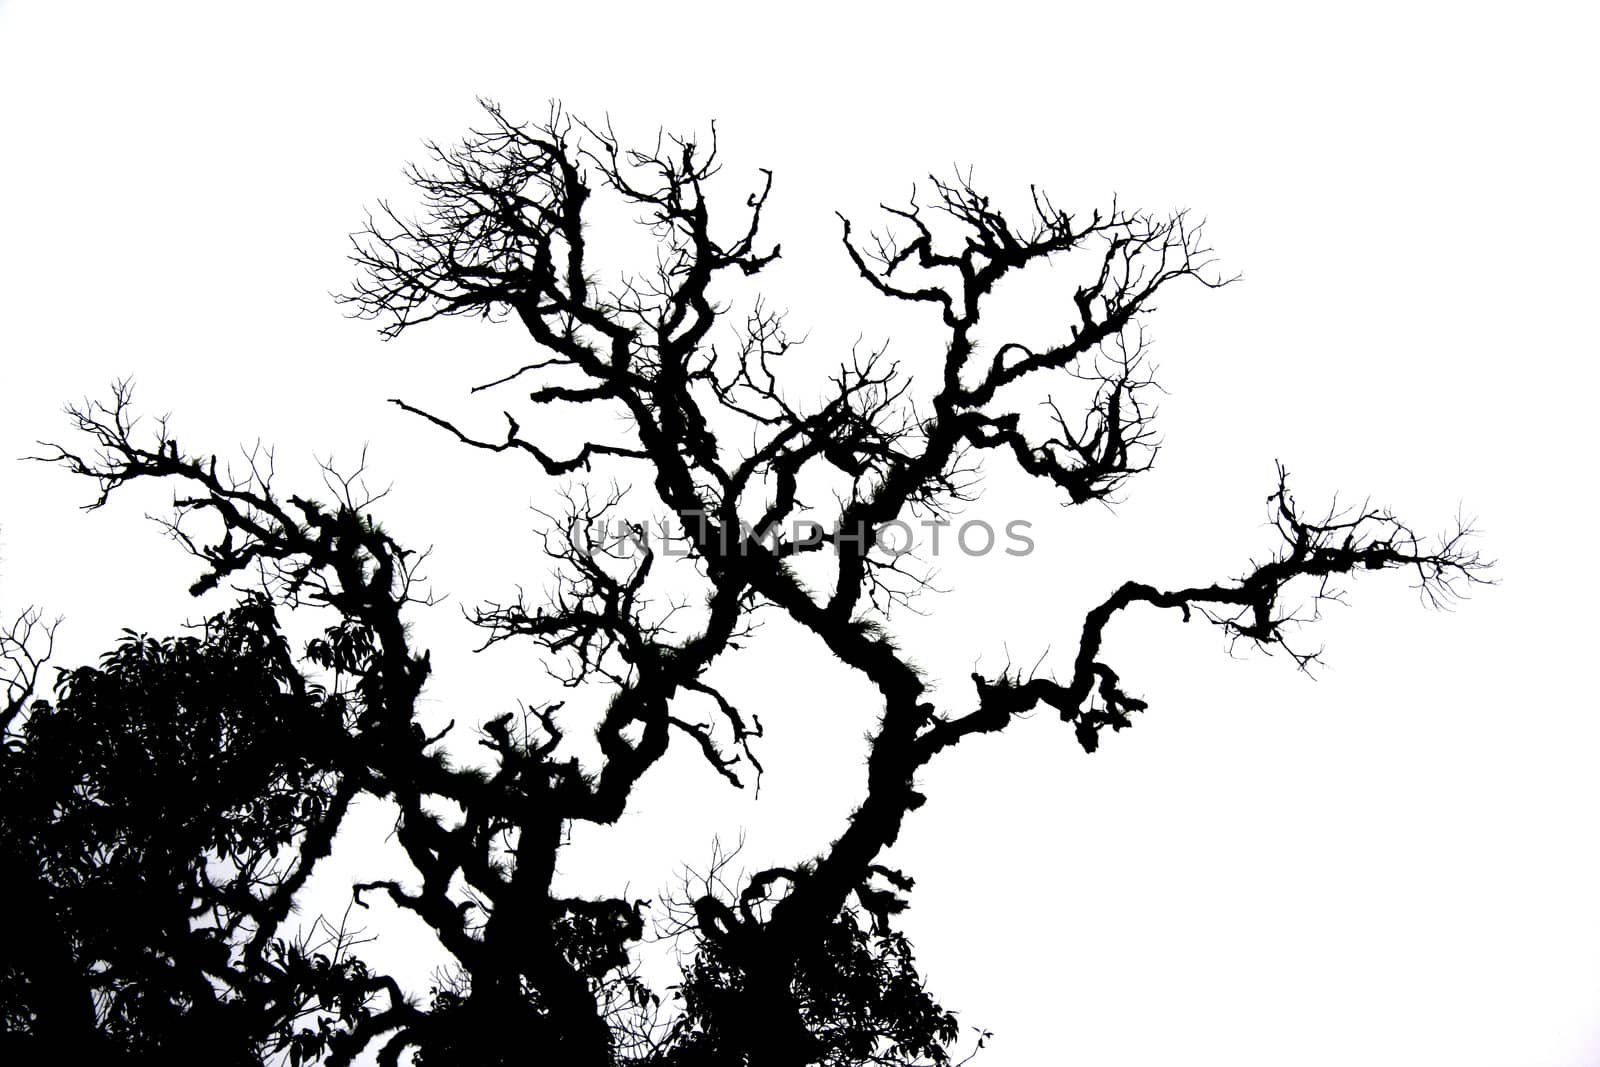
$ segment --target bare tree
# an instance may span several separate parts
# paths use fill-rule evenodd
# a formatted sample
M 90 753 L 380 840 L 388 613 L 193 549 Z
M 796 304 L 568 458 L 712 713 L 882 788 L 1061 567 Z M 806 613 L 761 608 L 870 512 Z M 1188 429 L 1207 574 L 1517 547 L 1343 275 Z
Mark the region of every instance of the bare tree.
M 0 631 L 0 729 L 7 728 L 24 710 L 37 691 L 43 668 L 51 656 L 60 619 L 46 623 L 42 610 L 29 608 L 14 616 L 10 624 Z
M 886 627 L 928 579 L 882 540 L 907 515 L 941 516 L 970 497 L 982 460 L 997 452 L 1070 506 L 1109 499 L 1155 459 L 1144 321 L 1169 285 L 1223 286 L 1198 222 L 1118 206 L 1070 215 L 1037 189 L 1010 215 L 961 175 L 931 181 L 869 234 L 840 217 L 844 254 L 858 277 L 886 300 L 922 307 L 943 334 L 938 375 L 915 382 L 881 350 L 844 359 L 818 402 L 801 403 L 783 385 L 794 342 L 751 281 L 780 254 L 760 233 L 773 177 L 764 171 L 731 212 L 712 204 L 717 138 L 661 137 L 643 149 L 554 108 L 542 123 L 518 124 L 486 104 L 487 124 L 409 173 L 425 203 L 417 219 L 384 207 L 354 239 L 361 278 L 345 301 L 390 337 L 443 315 L 515 320 L 532 340 L 530 359 L 474 391 L 521 389 L 528 409 L 575 405 L 622 416 L 587 423 L 617 428 L 563 451 L 523 430 L 538 418 L 505 410 L 503 428 L 485 434 L 402 399 L 394 402 L 470 448 L 525 457 L 552 478 L 600 469 L 657 497 L 703 596 L 663 594 L 665 565 L 642 524 L 620 521 L 621 498 L 569 485 L 546 544 L 557 580 L 547 599 L 484 604 L 471 616 L 490 642 L 532 641 L 567 684 L 608 688 L 611 700 L 593 727 L 603 761 L 586 768 L 562 744 L 571 723 L 542 706 L 481 723 L 487 770 L 453 761 L 415 717 L 430 665 L 404 624 L 418 599 L 418 559 L 374 522 L 359 478 L 331 476 L 332 503 L 280 496 L 259 453 L 242 473 L 181 450 L 165 425 L 137 433 L 125 392 L 72 413 L 93 448 L 56 447 L 49 457 L 98 482 L 97 506 L 130 481 L 167 477 L 188 485 L 170 529 L 206 567 L 196 589 L 259 574 L 272 605 L 326 605 L 342 620 L 280 675 L 289 692 L 340 693 L 343 711 L 323 745 L 337 782 L 282 879 L 239 908 L 239 936 L 204 969 L 223 1001 L 249 1002 L 267 964 L 261 955 L 356 793 L 392 799 L 412 876 L 354 885 L 358 905 L 404 908 L 430 927 L 455 966 L 424 1004 L 363 971 L 348 979 L 346 1010 L 311 1011 L 292 991 L 256 1000 L 255 1049 L 344 1064 L 374 1046 L 381 1062 L 489 1063 L 536 1055 L 564 1064 L 797 1064 L 948 1063 L 959 1038 L 954 1018 L 925 991 L 893 916 L 905 908 L 913 879 L 881 861 L 923 798 L 917 774 L 970 735 L 1000 731 L 1041 704 L 1055 710 L 1089 752 L 1147 706 L 1102 655 L 1104 636 L 1124 609 L 1141 603 L 1215 624 L 1227 639 L 1285 651 L 1304 667 L 1316 656 L 1289 643 L 1345 576 L 1389 568 L 1409 572 L 1426 602 L 1445 603 L 1484 576 L 1465 529 L 1428 541 L 1384 510 L 1304 512 L 1281 470 L 1269 501 L 1278 548 L 1231 579 L 1168 589 L 1128 580 L 1060 636 L 1077 647 L 1052 673 L 973 674 L 970 693 L 933 695 Z M 760 725 L 706 678 L 715 661 L 738 648 L 758 612 L 781 612 L 877 689 L 865 793 L 847 823 L 820 853 L 734 880 L 721 866 L 677 902 L 667 926 L 698 944 L 674 1003 L 664 1006 L 631 966 L 646 922 L 640 901 L 563 897 L 553 883 L 557 857 L 570 825 L 619 821 L 635 786 L 678 738 L 735 786 L 757 771 Z M 983 316 L 1001 281 L 1051 268 L 1065 273 L 1062 332 L 1047 344 L 1025 344 Z M 590 250 L 590 217 L 608 205 L 647 228 L 658 250 L 652 267 L 603 286 Z M 834 507 L 819 515 L 800 502 L 804 485 L 836 485 Z M 192 535 L 183 517 L 210 514 L 215 536 Z M 799 568 L 824 559 L 825 582 L 804 581 Z M 800 518 L 819 522 L 823 537 L 795 533 Z

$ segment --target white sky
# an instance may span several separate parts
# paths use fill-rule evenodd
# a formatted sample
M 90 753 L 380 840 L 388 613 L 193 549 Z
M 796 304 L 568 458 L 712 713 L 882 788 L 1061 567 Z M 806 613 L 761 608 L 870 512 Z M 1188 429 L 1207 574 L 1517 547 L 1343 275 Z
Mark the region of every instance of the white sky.
M 498 409 L 468 404 L 464 387 L 505 370 L 526 350 L 514 332 L 446 321 L 385 346 L 327 298 L 349 281 L 344 238 L 380 195 L 409 204 L 399 170 L 426 136 L 449 142 L 473 119 L 476 94 L 537 118 L 551 96 L 640 134 L 719 122 L 734 203 L 759 165 L 777 172 L 769 232 L 785 255 L 761 280 L 822 367 L 860 337 L 926 359 L 914 322 L 868 297 L 836 247 L 835 208 L 857 216 L 957 161 L 1004 201 L 1038 182 L 1061 204 L 1194 208 L 1239 286 L 1169 297 L 1153 321 L 1163 385 L 1161 461 L 1117 510 L 1061 510 L 998 471 L 973 516 L 1031 519 L 1041 548 L 1027 559 L 950 560 L 928 620 L 904 619 L 905 643 L 959 709 L 972 667 L 1068 656 L 1084 608 L 1125 578 L 1186 585 L 1230 576 L 1271 547 L 1261 523 L 1275 457 L 1290 466 L 1304 501 L 1369 494 L 1428 531 L 1475 515 L 1502 582 L 1451 614 L 1425 613 L 1397 575 L 1367 578 L 1309 640 L 1326 642 L 1331 669 L 1310 683 L 1280 659 L 1229 659 L 1216 632 L 1150 611 L 1115 624 L 1110 660 L 1152 711 L 1090 758 L 1047 715 L 961 748 L 923 777 L 930 798 L 891 857 L 920 881 L 907 924 L 933 988 L 965 1021 L 997 1032 L 983 1063 L 1580 1067 L 1600 1062 L 1600 730 L 1589 676 L 1594 362 L 1594 15 L 1579 4 L 1470 5 L 815 5 L 780 13 L 728 5 L 97 4 L 1 2 L 0 15 L 0 457 L 65 433 L 58 406 L 131 374 L 146 411 L 171 411 L 187 447 L 223 450 L 259 437 L 278 445 L 286 487 L 309 488 L 311 454 L 353 458 L 368 441 L 375 480 L 396 485 L 382 518 L 405 541 L 438 546 L 431 574 L 452 600 L 417 624 L 435 649 L 437 716 L 470 721 L 555 692 L 525 654 L 474 660 L 455 606 L 541 582 L 527 505 L 550 502 L 550 482 L 529 468 L 465 453 L 383 403 L 406 395 L 491 426 Z M 835 837 L 853 800 L 875 704 L 777 626 L 722 679 L 768 722 L 767 779 L 757 806 L 682 759 L 656 772 L 615 834 L 578 843 L 564 864 L 574 882 L 653 895 L 675 869 L 748 828 L 750 864 L 801 859 Z M 84 517 L 87 488 L 42 465 L 0 462 L 0 607 L 37 603 L 67 616 L 64 663 L 92 658 L 124 627 L 165 633 L 200 612 L 182 593 L 194 568 L 140 516 L 164 508 L 160 491 Z M 1048 303 L 1015 301 L 1022 330 L 1060 321 Z

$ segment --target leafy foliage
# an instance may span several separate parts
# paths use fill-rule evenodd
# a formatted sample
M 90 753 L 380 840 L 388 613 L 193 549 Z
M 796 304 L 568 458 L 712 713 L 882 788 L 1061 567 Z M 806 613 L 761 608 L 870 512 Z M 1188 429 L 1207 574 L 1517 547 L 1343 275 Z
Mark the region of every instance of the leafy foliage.
M 956 1016 L 942 1008 L 927 991 L 917 971 L 910 944 L 902 933 L 865 928 L 854 910 L 847 910 L 828 926 L 823 937 L 796 953 L 791 990 L 809 1039 L 811 1062 L 833 1067 L 875 1063 L 921 1063 L 944 1065 L 952 1062 L 948 1050 L 959 1038 Z M 681 990 L 684 1008 L 666 1064 L 719 1066 L 742 1064 L 750 1042 L 743 1023 L 750 1019 L 748 974 L 731 951 L 707 940 L 685 974 Z M 754 1025 L 767 1025 L 767 1020 L 755 1015 Z
M 61 673 L 52 700 L 37 700 L 7 734 L 0 769 L 0 848 L 32 903 L 33 928 L 9 943 L 1 995 L 7 1031 L 79 1043 L 98 1031 L 107 1047 L 152 1059 L 202 1049 L 207 1060 L 259 1062 L 256 1051 L 286 1037 L 289 1020 L 311 1001 L 354 1016 L 365 1000 L 363 965 L 258 936 L 286 889 L 297 889 L 297 855 L 343 807 L 340 759 L 346 700 L 307 686 L 294 668 L 269 603 L 257 596 L 207 623 L 202 634 L 160 640 L 130 632 L 98 665 Z

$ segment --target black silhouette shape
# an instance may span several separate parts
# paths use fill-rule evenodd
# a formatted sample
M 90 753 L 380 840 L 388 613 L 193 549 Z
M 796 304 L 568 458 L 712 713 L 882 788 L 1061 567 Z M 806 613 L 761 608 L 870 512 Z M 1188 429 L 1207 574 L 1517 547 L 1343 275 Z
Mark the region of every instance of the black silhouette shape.
M 663 605 L 650 594 L 661 559 L 642 524 L 618 524 L 620 497 L 568 486 L 546 543 L 558 580 L 547 602 L 487 603 L 472 616 L 489 643 L 531 641 L 570 684 L 607 687 L 612 699 L 594 730 L 604 762 L 587 768 L 566 752 L 559 705 L 492 717 L 478 731 L 484 769 L 446 751 L 459 730 L 425 737 L 415 712 L 431 666 L 404 621 L 420 598 L 419 558 L 376 523 L 360 476 L 329 472 L 330 503 L 280 493 L 264 454 L 238 470 L 180 449 L 164 422 L 137 434 L 126 387 L 71 412 L 90 448 L 54 447 L 48 458 L 98 483 L 97 508 L 129 482 L 168 478 L 184 486 L 168 528 L 204 566 L 195 590 L 259 574 L 265 589 L 191 639 L 128 638 L 101 667 L 68 674 L 54 701 L 25 704 L 37 676 L 22 672 L 8 695 L 5 848 L 38 924 L 7 952 L 2 1009 L 16 1042 L 73 1040 L 108 1057 L 343 1063 L 374 1049 L 379 1062 L 718 1065 L 950 1063 L 961 1043 L 957 1021 L 926 992 L 894 917 L 906 907 L 913 880 L 879 861 L 923 799 L 916 774 L 969 735 L 999 731 L 1040 704 L 1053 708 L 1089 752 L 1146 707 L 1101 655 L 1106 628 L 1130 605 L 1172 609 L 1309 667 L 1316 655 L 1288 643 L 1345 574 L 1401 568 L 1435 604 L 1485 578 L 1464 530 L 1430 543 L 1382 509 L 1310 516 L 1295 504 L 1282 469 L 1269 501 L 1279 549 L 1232 580 L 1164 590 L 1130 580 L 1085 615 L 1062 681 L 1039 673 L 974 674 L 972 692 L 932 695 L 884 626 L 927 582 L 907 559 L 874 550 L 879 533 L 910 512 L 939 517 L 969 495 L 982 455 L 1009 457 L 1071 505 L 1109 498 L 1155 457 L 1142 324 L 1156 296 L 1178 282 L 1221 285 L 1197 223 L 1118 207 L 1070 216 L 1037 190 L 1016 222 L 964 178 L 931 179 L 926 200 L 886 208 L 888 230 L 865 237 L 841 218 L 845 253 L 860 278 L 887 299 L 922 306 L 945 330 L 945 359 L 924 401 L 884 352 L 851 355 L 817 404 L 799 404 L 781 386 L 793 345 L 778 315 L 743 288 L 780 254 L 759 239 L 772 176 L 765 173 L 731 218 L 708 198 L 717 142 L 665 137 L 640 150 L 555 108 L 542 124 L 516 124 L 487 104 L 487 126 L 411 172 L 426 207 L 416 221 L 385 208 L 355 239 L 362 278 L 345 300 L 390 336 L 448 314 L 515 320 L 539 354 L 476 391 L 523 385 L 530 406 L 586 405 L 612 430 L 562 454 L 507 410 L 503 436 L 482 436 L 401 399 L 394 402 L 473 449 L 525 456 L 551 477 L 604 468 L 658 496 L 706 594 L 702 605 Z M 645 900 L 564 898 L 552 886 L 566 828 L 619 821 L 636 784 L 680 736 L 735 786 L 756 770 L 760 721 L 737 708 L 706 676 L 718 658 L 737 652 L 757 609 L 781 612 L 875 686 L 880 703 L 861 803 L 831 844 L 803 862 L 733 878 L 722 855 L 705 877 L 655 906 L 661 929 L 696 945 L 681 982 L 664 1001 L 634 970 L 634 947 L 653 920 Z M 398 805 L 395 836 L 413 871 L 352 886 L 357 908 L 406 910 L 428 927 L 455 964 L 422 999 L 360 962 L 349 927 L 330 926 L 320 944 L 284 941 L 285 918 L 355 797 L 367 793 Z M 1002 279 L 1068 258 L 1086 266 L 1065 292 L 1062 334 L 1046 346 L 996 340 L 984 303 Z M 659 245 L 655 269 L 606 291 L 595 282 L 586 223 L 607 197 L 642 222 Z M 822 469 L 844 482 L 827 536 L 793 535 L 803 479 Z M 304 605 L 332 608 L 340 621 L 298 655 L 283 638 L 276 613 Z M 827 588 L 808 589 L 790 563 L 821 551 L 838 562 Z M 745 300 L 736 347 L 713 343 L 735 297 Z M 1076 384 L 1083 397 L 1031 415 L 1050 389 Z M 183 520 L 199 512 L 223 532 L 200 537 Z

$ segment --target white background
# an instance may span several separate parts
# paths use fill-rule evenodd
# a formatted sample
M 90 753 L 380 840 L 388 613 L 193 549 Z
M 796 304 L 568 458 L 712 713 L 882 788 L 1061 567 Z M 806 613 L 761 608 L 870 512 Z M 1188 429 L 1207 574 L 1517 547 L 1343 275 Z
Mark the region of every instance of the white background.
M 258 437 L 277 445 L 286 489 L 315 489 L 312 454 L 352 459 L 368 441 L 375 481 L 396 486 L 381 516 L 408 543 L 438 546 L 430 574 L 452 600 L 417 621 L 439 667 L 429 714 L 469 722 L 556 692 L 528 652 L 475 658 L 457 606 L 542 581 L 528 505 L 550 503 L 550 482 L 528 466 L 466 453 L 383 403 L 407 395 L 491 428 L 499 415 L 463 394 L 525 354 L 514 331 L 446 321 L 386 346 L 327 297 L 349 282 L 345 236 L 381 195 L 409 204 L 399 166 L 473 122 L 477 94 L 538 119 L 550 97 L 640 135 L 719 122 L 732 204 L 761 165 L 777 172 L 770 228 L 785 254 L 760 280 L 825 367 L 859 337 L 926 360 L 915 325 L 870 298 L 837 249 L 836 208 L 861 217 L 957 162 L 1004 202 L 1037 181 L 1061 204 L 1193 208 L 1238 286 L 1173 293 L 1154 320 L 1166 450 L 1116 510 L 1063 510 L 998 469 L 973 515 L 1033 520 L 1040 549 L 1027 559 L 944 560 L 946 593 L 900 629 L 952 711 L 967 705 L 969 671 L 1068 655 L 1084 609 L 1125 577 L 1185 585 L 1231 576 L 1271 546 L 1261 522 L 1275 457 L 1289 465 L 1305 502 L 1369 495 L 1428 531 L 1476 517 L 1500 581 L 1452 614 L 1426 613 L 1398 575 L 1365 578 L 1308 640 L 1327 643 L 1330 669 L 1312 683 L 1280 659 L 1228 658 L 1215 631 L 1149 611 L 1118 621 L 1107 652 L 1151 711 L 1091 758 L 1047 715 L 961 747 L 923 778 L 929 796 L 892 858 L 920 880 L 908 926 L 933 989 L 967 1022 L 997 1033 L 980 1063 L 1572 1066 L 1600 1063 L 1600 734 L 1591 679 L 1595 222 L 1593 18 L 1581 5 L 822 5 L 785 9 L 711 5 L 0 3 L 0 457 L 66 433 L 58 406 L 131 374 L 144 411 L 172 411 L 185 446 L 223 451 Z M 759 805 L 683 758 L 654 772 L 616 833 L 580 837 L 562 868 L 576 886 L 648 896 L 746 829 L 748 864 L 804 858 L 836 835 L 859 786 L 874 702 L 794 634 L 774 625 L 720 680 L 770 727 Z M 65 614 L 63 663 L 90 659 L 124 626 L 163 634 L 206 611 L 182 595 L 194 567 L 140 515 L 165 509 L 161 490 L 85 516 L 89 488 L 48 467 L 0 462 L 0 606 Z M 1022 329 L 1046 330 L 1066 313 L 1041 299 L 1012 307 Z

